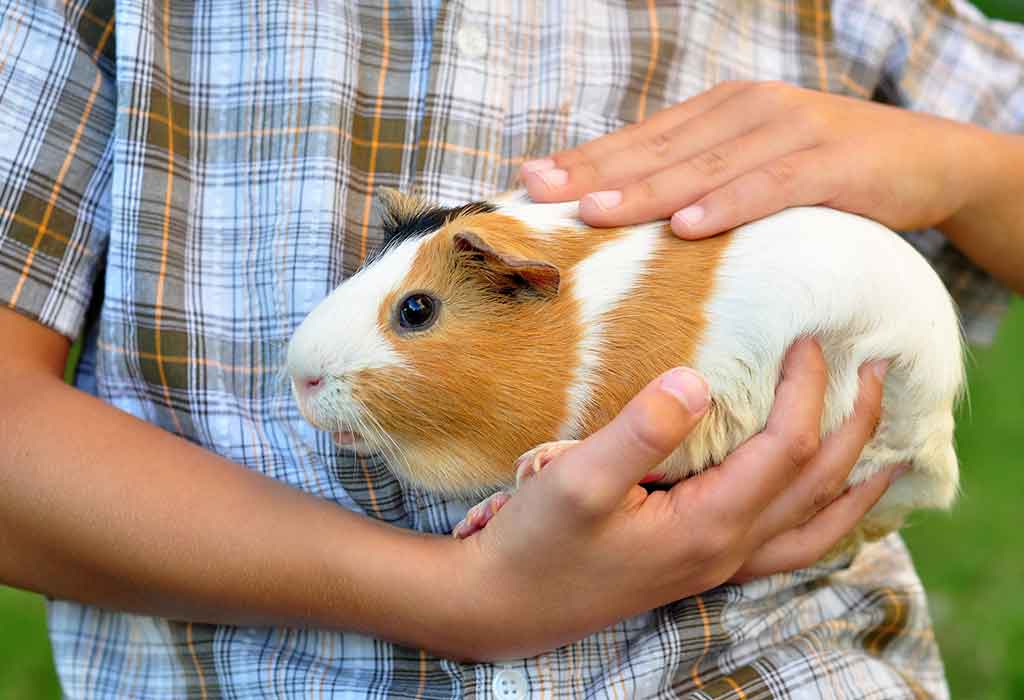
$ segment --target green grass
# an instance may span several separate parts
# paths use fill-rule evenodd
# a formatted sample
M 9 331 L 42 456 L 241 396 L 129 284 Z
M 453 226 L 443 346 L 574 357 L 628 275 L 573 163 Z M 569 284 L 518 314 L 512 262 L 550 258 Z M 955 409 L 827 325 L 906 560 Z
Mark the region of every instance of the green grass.
M 44 603 L 40 596 L 32 595 L 0 586 L 0 698 L 15 700 L 43 700 L 60 697 L 59 686 L 55 677 L 45 625 Z
M 1024 302 L 1017 301 L 994 347 L 975 351 L 970 371 L 970 405 L 960 413 L 956 441 L 961 458 L 962 496 L 951 515 L 924 513 L 916 515 L 904 535 L 912 551 L 929 596 L 954 698 L 1024 699 L 1024 549 L 1021 544 L 1024 485 Z
M 1024 1 L 1020 0 L 980 0 L 974 3 L 977 5 L 990 16 L 1020 22 L 1024 22 Z

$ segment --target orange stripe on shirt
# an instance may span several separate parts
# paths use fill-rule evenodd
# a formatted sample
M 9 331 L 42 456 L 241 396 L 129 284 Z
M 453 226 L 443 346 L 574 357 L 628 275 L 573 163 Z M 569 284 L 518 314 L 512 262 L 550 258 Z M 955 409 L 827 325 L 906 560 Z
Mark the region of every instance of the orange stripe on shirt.
M 176 430 L 180 434 L 184 432 L 176 412 L 172 407 L 169 385 L 165 370 L 162 349 L 161 328 L 170 234 L 171 206 L 174 188 L 174 162 L 175 158 L 174 129 L 168 130 L 168 149 L 167 172 L 162 231 L 161 254 L 154 312 L 154 347 L 159 377 L 165 400 Z M 169 122 L 173 122 L 174 109 L 171 94 L 172 86 L 171 65 L 171 56 L 169 42 L 169 24 L 170 0 L 165 0 L 163 9 L 164 13 L 163 24 L 164 64 L 167 81 L 166 90 L 166 105 Z M 205 684 L 200 676 L 202 696 L 206 698 Z
M 691 677 L 695 684 L 699 688 L 703 688 L 704 684 L 701 678 L 699 670 L 700 665 L 708 653 L 710 646 L 710 623 L 702 596 L 696 595 L 694 599 L 701 617 L 704 640 L 704 646 L 700 657 L 695 661 L 691 671 Z
M 374 123 L 370 148 L 370 158 L 368 167 L 367 190 L 364 206 L 364 212 L 361 230 L 360 259 L 365 259 L 370 215 L 372 210 L 373 192 L 377 155 L 381 125 L 384 94 L 389 61 L 390 49 L 389 3 L 385 0 L 382 4 L 382 39 L 383 45 L 378 86 L 378 91 L 374 112 Z
M 730 686 L 735 693 L 739 700 L 747 700 L 747 696 L 738 683 L 736 683 L 730 676 L 725 676 L 723 680 Z
M 637 112 L 637 122 L 643 121 L 646 115 L 646 103 L 649 90 L 658 61 L 660 45 L 659 26 L 656 8 L 654 0 L 648 0 L 648 14 L 650 23 L 651 39 L 650 57 L 645 78 L 638 101 Z
M 829 18 L 829 14 L 824 5 L 823 0 L 815 0 L 815 32 L 817 56 L 817 60 L 819 75 L 819 86 L 821 91 L 828 91 L 829 78 L 828 67 L 826 57 L 826 49 L 825 34 L 826 30 L 825 23 Z

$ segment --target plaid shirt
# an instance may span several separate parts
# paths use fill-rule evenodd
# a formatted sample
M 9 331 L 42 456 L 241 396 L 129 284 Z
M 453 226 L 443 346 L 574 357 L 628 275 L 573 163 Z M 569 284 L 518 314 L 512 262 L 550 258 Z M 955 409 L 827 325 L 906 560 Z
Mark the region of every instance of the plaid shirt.
M 960 0 L 708 2 L 487 1 L 333 2 L 138 2 L 103 0 L 86 3 L 7 2 L 0 18 L 0 300 L 70 337 L 87 334 L 77 384 L 108 403 L 307 492 L 400 526 L 447 533 L 468 505 L 401 488 L 381 464 L 341 454 L 301 419 L 278 373 L 287 339 L 306 313 L 364 258 L 382 233 L 371 203 L 374 189 L 387 184 L 451 205 L 511 187 L 520 162 L 607 133 L 728 79 L 778 79 L 980 123 L 996 130 L 1019 131 L 1024 123 L 1024 30 L 984 19 Z M 947 693 L 920 583 L 898 537 L 864 548 L 856 560 L 718 589 L 630 619 L 585 640 L 539 657 L 500 666 L 459 663 L 356 635 L 321 631 L 204 626 L 113 612 L 64 601 L 50 602 L 49 620 L 55 660 L 68 698 L 430 697 L 518 697 L 857 698 L 945 697 Z M 991 337 L 1008 294 L 936 236 L 926 233 L 916 237 L 953 290 L 973 339 Z

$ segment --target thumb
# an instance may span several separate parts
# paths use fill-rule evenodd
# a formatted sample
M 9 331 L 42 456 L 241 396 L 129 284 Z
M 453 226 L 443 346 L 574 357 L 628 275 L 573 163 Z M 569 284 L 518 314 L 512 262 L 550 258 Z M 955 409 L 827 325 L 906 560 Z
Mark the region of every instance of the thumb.
M 564 454 L 558 461 L 557 469 L 573 488 L 586 489 L 586 494 L 576 499 L 596 514 L 611 511 L 619 505 L 630 488 L 671 454 L 706 412 L 710 399 L 707 383 L 699 374 L 687 368 L 675 368 L 659 376 L 638 393 L 610 423 Z

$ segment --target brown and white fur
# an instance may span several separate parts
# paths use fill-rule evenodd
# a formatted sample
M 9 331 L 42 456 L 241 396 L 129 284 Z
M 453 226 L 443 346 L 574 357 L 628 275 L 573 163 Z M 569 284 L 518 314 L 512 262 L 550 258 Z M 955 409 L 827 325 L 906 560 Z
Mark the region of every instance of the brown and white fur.
M 851 414 L 858 389 L 858 366 L 872 359 L 890 358 L 881 421 L 849 479 L 855 485 L 886 465 L 909 461 L 911 468 L 862 522 L 862 534 L 875 537 L 899 526 L 909 509 L 949 506 L 957 491 L 958 471 L 953 445 L 953 409 L 963 385 L 962 343 L 957 317 L 948 293 L 928 263 L 903 240 L 881 225 L 851 214 L 818 207 L 791 209 L 707 240 L 687 242 L 673 236 L 665 222 L 615 229 L 590 229 L 577 220 L 577 204 L 534 204 L 519 191 L 463 208 L 442 210 L 392 192 L 385 196 L 393 243 L 329 295 L 298 328 L 289 347 L 288 364 L 301 410 L 308 420 L 361 452 L 382 452 L 397 475 L 426 490 L 476 496 L 511 484 L 517 458 L 542 442 L 581 439 L 606 423 L 651 379 L 672 366 L 689 365 L 707 377 L 712 407 L 689 437 L 657 470 L 670 483 L 718 462 L 767 423 L 785 350 L 800 336 L 814 336 L 822 348 L 831 373 L 820 432 L 829 434 Z M 435 321 L 426 330 L 406 331 L 396 322 L 396 307 L 412 292 L 425 292 L 440 301 Z

